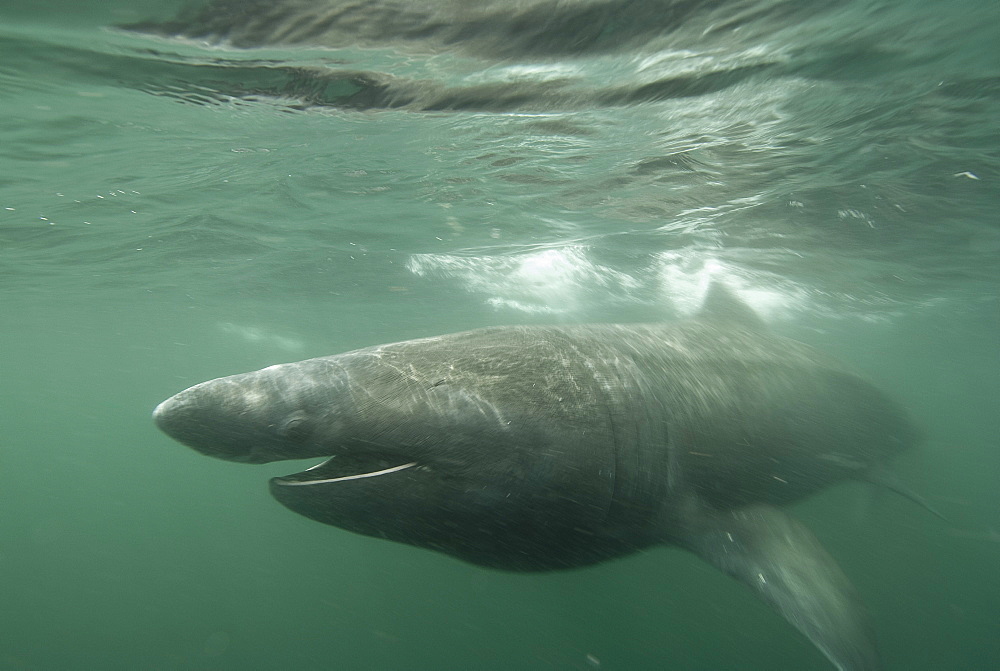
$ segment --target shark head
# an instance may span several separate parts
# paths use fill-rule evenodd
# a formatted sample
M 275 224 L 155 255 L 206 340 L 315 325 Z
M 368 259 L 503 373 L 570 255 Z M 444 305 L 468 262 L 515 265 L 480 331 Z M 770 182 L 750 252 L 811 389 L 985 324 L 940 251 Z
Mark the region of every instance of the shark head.
M 542 570 L 595 562 L 626 551 L 617 540 L 599 541 L 614 488 L 613 440 L 598 425 L 591 433 L 592 441 L 568 446 L 558 437 L 584 418 L 570 411 L 562 421 L 550 421 L 526 398 L 517 399 L 504 389 L 519 387 L 512 380 L 525 377 L 521 364 L 495 365 L 489 384 L 475 384 L 453 371 L 453 354 L 418 356 L 386 346 L 341 355 L 272 366 L 258 371 L 216 379 L 193 386 L 164 401 L 154 411 L 155 424 L 172 438 L 212 457 L 252 464 L 294 459 L 323 458 L 316 466 L 269 481 L 272 495 L 285 506 L 312 519 L 353 531 L 445 552 L 474 563 L 511 570 Z

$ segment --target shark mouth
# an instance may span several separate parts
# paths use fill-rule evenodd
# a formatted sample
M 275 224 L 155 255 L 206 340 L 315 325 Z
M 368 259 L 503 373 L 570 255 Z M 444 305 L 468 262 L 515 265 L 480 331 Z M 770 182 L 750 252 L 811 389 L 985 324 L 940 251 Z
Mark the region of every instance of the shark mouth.
M 304 486 L 335 483 L 383 476 L 408 469 L 417 466 L 418 462 L 410 462 L 397 465 L 389 466 L 387 462 L 380 460 L 379 466 L 384 466 L 376 470 L 367 471 L 346 475 L 342 475 L 344 468 L 343 460 L 336 457 L 332 457 L 301 472 L 272 479 L 275 484 L 285 486 Z

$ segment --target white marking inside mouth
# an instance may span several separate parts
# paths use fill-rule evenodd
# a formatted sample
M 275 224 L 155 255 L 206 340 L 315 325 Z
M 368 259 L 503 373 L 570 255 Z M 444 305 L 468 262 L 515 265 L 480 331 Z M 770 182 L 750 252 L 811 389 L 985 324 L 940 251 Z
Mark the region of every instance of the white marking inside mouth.
M 286 486 L 296 486 L 322 484 L 366 478 L 375 477 L 403 470 L 417 465 L 417 462 L 411 462 L 400 465 L 378 471 L 327 479 L 307 481 L 290 482 L 279 480 L 279 484 Z M 306 470 L 311 470 L 322 464 L 319 464 Z

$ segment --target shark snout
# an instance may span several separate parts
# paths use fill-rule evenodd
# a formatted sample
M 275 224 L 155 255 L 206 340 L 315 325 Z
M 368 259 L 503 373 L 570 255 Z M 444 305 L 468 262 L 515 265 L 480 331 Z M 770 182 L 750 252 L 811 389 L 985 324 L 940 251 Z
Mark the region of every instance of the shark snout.
M 197 388 L 190 388 L 171 397 L 159 404 L 153 411 L 153 420 L 159 429 L 175 440 L 204 454 L 224 459 L 242 461 L 246 459 L 247 446 L 240 440 L 226 413 L 221 411 L 216 405 L 206 401 L 205 395 L 198 392 Z
M 153 421 L 159 429 L 176 440 L 192 447 L 198 447 L 190 442 L 197 437 L 196 428 L 199 424 L 197 407 L 183 398 L 184 392 L 169 398 L 157 405 L 153 412 Z
M 256 415 L 245 404 L 233 403 L 234 396 L 221 393 L 228 391 L 228 386 L 214 385 L 210 382 L 196 385 L 169 398 L 157 405 L 152 414 L 154 422 L 159 429 L 175 440 L 203 454 L 217 458 L 245 463 L 264 463 L 287 457 L 277 453 L 271 439 L 267 434 L 273 427 L 276 421 Z M 315 456 L 307 453 L 306 457 Z
M 164 429 L 164 423 L 167 422 L 171 413 L 171 409 L 177 405 L 175 397 L 171 397 L 156 406 L 153 411 L 153 419 L 159 428 Z

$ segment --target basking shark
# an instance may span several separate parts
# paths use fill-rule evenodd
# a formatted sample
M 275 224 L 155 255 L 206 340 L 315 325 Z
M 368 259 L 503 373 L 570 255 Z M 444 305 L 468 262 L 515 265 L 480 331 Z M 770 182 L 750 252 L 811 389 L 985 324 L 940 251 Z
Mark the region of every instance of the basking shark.
M 900 407 L 855 373 L 804 344 L 768 333 L 753 311 L 716 283 L 697 317 L 674 324 L 495 327 L 376 346 L 202 382 L 161 403 L 153 413 L 158 427 L 177 440 L 207 455 L 247 463 L 320 457 L 323 463 L 269 482 L 274 498 L 297 513 L 350 531 L 435 550 L 481 566 L 518 572 L 578 568 L 665 544 L 686 549 L 747 585 L 811 640 L 839 670 L 870 671 L 881 667 L 869 615 L 849 580 L 808 529 L 779 508 L 846 479 L 869 479 L 916 442 L 919 434 Z

